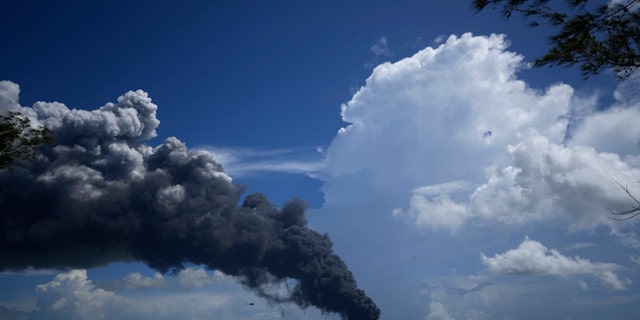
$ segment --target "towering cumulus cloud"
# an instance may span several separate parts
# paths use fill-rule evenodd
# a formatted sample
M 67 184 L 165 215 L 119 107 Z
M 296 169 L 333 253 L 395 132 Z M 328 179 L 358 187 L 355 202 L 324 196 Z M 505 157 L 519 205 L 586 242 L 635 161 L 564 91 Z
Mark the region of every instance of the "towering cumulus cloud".
M 380 313 L 373 301 L 357 288 L 355 279 L 344 263 L 333 251 L 330 239 L 306 227 L 305 204 L 300 200 L 293 200 L 278 209 L 260 194 L 249 195 L 238 208 L 241 192 L 208 152 L 190 150 L 177 138 L 169 138 L 156 148 L 143 143 L 156 135 L 155 130 L 159 123 L 156 117 L 156 107 L 144 91 L 129 92 L 119 98 L 117 104 L 109 103 L 94 111 L 71 110 L 62 104 L 38 102 L 31 107 L 23 107 L 18 104 L 19 87 L 12 82 L 4 81 L 0 83 L 0 112 L 19 111 L 38 123 L 55 131 L 55 144 L 42 148 L 42 155 L 33 163 L 20 163 L 12 172 L 0 172 L 0 240 L 0 270 L 16 270 L 26 268 L 86 268 L 115 261 L 140 260 L 161 272 L 182 269 L 184 263 L 201 264 L 236 277 L 246 286 L 272 299 L 291 301 L 302 307 L 314 306 L 324 311 L 338 313 L 345 319 L 378 319 Z M 267 285 L 285 279 L 295 279 L 298 283 L 287 298 L 270 296 L 264 289 Z

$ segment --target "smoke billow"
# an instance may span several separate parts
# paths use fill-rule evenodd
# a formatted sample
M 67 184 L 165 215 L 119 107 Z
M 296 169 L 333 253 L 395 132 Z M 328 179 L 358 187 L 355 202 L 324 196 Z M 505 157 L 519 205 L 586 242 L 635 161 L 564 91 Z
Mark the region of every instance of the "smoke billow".
M 62 104 L 37 102 L 31 108 L 18 105 L 19 87 L 11 82 L 3 80 L 0 84 L 0 112 L 19 111 L 35 122 L 55 131 L 55 144 L 41 148 L 41 155 L 34 162 L 17 164 L 12 172 L 0 171 L 0 255 L 0 270 L 15 270 L 27 268 L 85 268 L 117 261 L 139 260 L 162 272 L 181 270 L 185 263 L 199 264 L 235 276 L 247 287 L 267 296 L 263 289 L 270 284 L 292 278 L 298 282 L 287 297 L 271 297 L 275 300 L 291 301 L 304 308 L 314 306 L 324 311 L 338 313 L 345 319 L 378 319 L 380 312 L 372 300 L 357 287 L 355 279 L 344 263 L 333 251 L 330 239 L 306 227 L 305 203 L 296 198 L 279 209 L 260 194 L 248 195 L 238 207 L 242 192 L 208 152 L 190 150 L 177 138 L 168 138 L 160 145 L 153 148 L 143 143 L 156 136 L 156 107 L 144 91 L 130 92 L 96 110 L 71 110 Z

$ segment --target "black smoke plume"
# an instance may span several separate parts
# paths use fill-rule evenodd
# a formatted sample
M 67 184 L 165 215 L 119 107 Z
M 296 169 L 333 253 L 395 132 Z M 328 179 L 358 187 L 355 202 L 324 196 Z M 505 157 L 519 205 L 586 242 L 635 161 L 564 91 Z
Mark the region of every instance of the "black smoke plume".
M 157 107 L 143 91 L 129 92 L 119 98 L 117 104 L 109 103 L 94 111 L 71 110 L 62 104 L 38 102 L 31 107 L 21 107 L 18 103 L 19 87 L 12 82 L 4 81 L 0 83 L 0 112 L 18 111 L 55 132 L 55 144 L 41 148 L 41 156 L 34 162 L 17 164 L 12 172 L 0 171 L 0 270 L 17 270 L 27 268 L 86 268 L 117 261 L 139 260 L 162 272 L 181 270 L 185 263 L 203 265 L 236 277 L 245 286 L 265 295 L 264 287 L 289 278 L 297 281 L 289 296 L 272 299 L 291 301 L 304 308 L 314 306 L 326 312 L 337 312 L 344 319 L 378 319 L 380 311 L 369 297 L 361 290 L 343 261 L 333 252 L 330 238 L 307 228 L 304 201 L 294 199 L 279 209 L 260 194 L 248 195 L 238 207 L 242 189 L 234 185 L 209 152 L 190 150 L 177 138 L 169 138 L 156 148 L 143 143 L 155 136 Z

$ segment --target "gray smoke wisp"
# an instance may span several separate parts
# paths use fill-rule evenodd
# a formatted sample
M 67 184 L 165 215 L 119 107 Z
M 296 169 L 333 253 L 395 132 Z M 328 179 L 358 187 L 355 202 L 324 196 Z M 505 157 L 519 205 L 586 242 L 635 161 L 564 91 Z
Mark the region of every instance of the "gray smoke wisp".
M 144 91 L 130 92 L 94 111 L 72 110 L 60 103 L 37 102 L 31 108 L 18 105 L 19 87 L 11 82 L 3 80 L 0 84 L 0 112 L 19 111 L 55 132 L 55 144 L 41 148 L 41 156 L 34 162 L 17 164 L 12 172 L 0 171 L 0 255 L 0 270 L 18 270 L 26 268 L 86 268 L 118 261 L 138 260 L 161 272 L 179 271 L 187 263 L 202 265 L 236 277 L 243 285 L 265 296 L 264 288 L 275 282 L 294 279 L 296 284 L 287 297 L 273 297 L 274 301 L 290 301 L 304 308 L 314 306 L 326 312 L 338 313 L 345 319 L 378 319 L 380 312 L 372 300 L 360 289 L 344 262 L 333 252 L 331 239 L 308 228 L 303 200 L 295 199 L 278 209 L 261 194 L 248 195 L 238 207 L 243 190 L 231 181 L 210 153 L 189 149 L 177 138 L 167 138 L 160 146 L 150 147 L 144 143 L 156 135 L 156 106 Z

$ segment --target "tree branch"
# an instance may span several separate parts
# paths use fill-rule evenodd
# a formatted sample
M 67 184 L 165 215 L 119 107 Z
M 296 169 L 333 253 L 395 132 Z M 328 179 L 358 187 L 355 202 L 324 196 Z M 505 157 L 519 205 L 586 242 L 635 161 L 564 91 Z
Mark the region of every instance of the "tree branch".
M 614 179 L 614 182 L 620 186 L 625 192 L 636 204 L 636 206 L 633 206 L 632 209 L 625 211 L 614 211 L 611 209 L 609 209 L 610 214 L 617 216 L 627 216 L 622 218 L 610 217 L 609 218 L 617 221 L 621 221 L 628 220 L 640 215 L 640 201 L 630 192 L 628 187 L 628 183 L 624 186 L 620 183 Z

